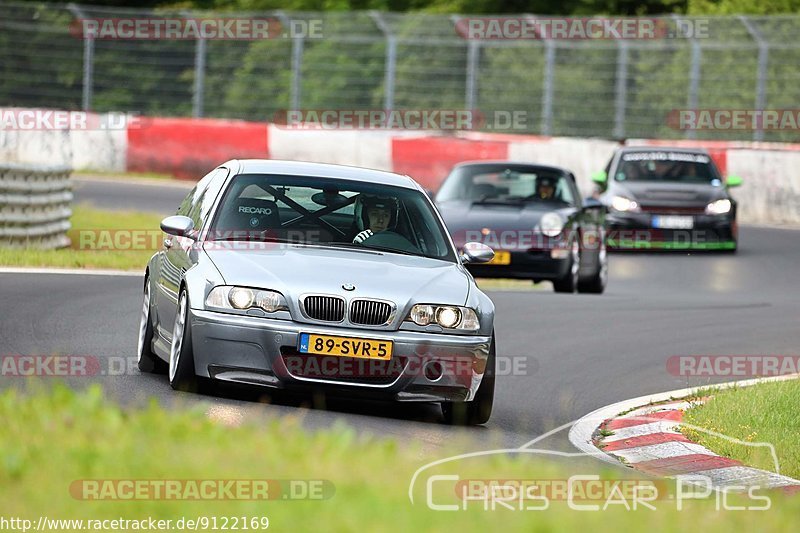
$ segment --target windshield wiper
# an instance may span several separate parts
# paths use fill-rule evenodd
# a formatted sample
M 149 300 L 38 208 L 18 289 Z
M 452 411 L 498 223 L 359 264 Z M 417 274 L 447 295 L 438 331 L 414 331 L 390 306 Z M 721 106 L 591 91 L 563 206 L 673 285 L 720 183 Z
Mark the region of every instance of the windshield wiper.
M 403 255 L 420 256 L 420 254 L 392 248 L 384 247 L 379 247 L 354 243 L 331 242 L 319 243 L 319 244 L 325 246 L 346 248 L 351 249 L 355 249 L 363 251 L 384 252 L 395 253 Z
M 268 242 L 292 244 L 303 244 L 301 243 L 292 241 L 284 239 L 280 239 L 272 237 L 262 236 L 263 237 L 249 236 L 226 236 L 222 237 L 208 239 L 206 240 L 210 242 L 223 241 L 234 241 L 247 242 L 251 241 L 262 242 Z
M 520 197 L 502 197 L 487 198 L 485 197 L 478 200 L 471 202 L 474 204 L 484 204 L 491 205 L 489 204 L 508 205 L 516 205 L 524 202 L 526 198 Z

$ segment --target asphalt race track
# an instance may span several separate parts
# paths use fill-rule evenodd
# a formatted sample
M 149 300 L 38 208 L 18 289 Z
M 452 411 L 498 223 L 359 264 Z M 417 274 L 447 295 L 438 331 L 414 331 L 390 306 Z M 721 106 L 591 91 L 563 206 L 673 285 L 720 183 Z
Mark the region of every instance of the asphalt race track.
M 800 230 L 745 227 L 740 229 L 740 248 L 738 254 L 651 254 L 622 252 L 611 255 L 609 285 L 605 295 L 558 295 L 546 290 L 489 292 L 497 307 L 498 356 L 524 358 L 527 369 L 520 375 L 499 375 L 494 414 L 485 428 L 452 428 L 438 424 L 439 409 L 431 404 L 395 404 L 278 396 L 266 406 L 258 389 L 225 388 L 221 397 L 172 392 L 165 376 L 143 375 L 135 370 L 100 376 L 68 378 L 71 385 L 80 387 L 97 382 L 122 403 L 135 405 L 151 396 L 169 405 L 191 405 L 204 401 L 203 408 L 221 417 L 301 415 L 307 427 L 326 427 L 341 419 L 359 431 L 416 440 L 436 449 L 446 450 L 454 432 L 465 437 L 471 447 L 484 450 L 488 434 L 506 446 L 518 446 L 552 428 L 574 420 L 599 407 L 632 397 L 707 383 L 707 378 L 684 379 L 667 372 L 667 359 L 674 355 L 784 354 L 797 356 L 800 343 L 800 300 L 796 284 L 800 265 Z M 4 273 L 0 275 L 0 344 L 3 355 L 74 354 L 134 359 L 141 299 L 142 278 L 87 275 Z M 82 200 L 114 197 L 103 205 L 137 209 L 137 186 L 127 185 L 110 195 L 107 188 L 85 183 L 77 197 Z M 28 379 L 3 377 L 0 387 L 26 387 Z M 572 451 L 565 436 L 552 442 L 552 447 Z M 181 199 L 186 191 L 168 191 Z
M 178 206 L 187 194 L 193 185 L 189 182 L 179 182 L 165 183 L 164 180 L 148 178 L 142 179 L 135 183 L 125 182 L 116 182 L 111 179 L 90 179 L 72 178 L 74 202 L 80 204 L 91 204 L 94 208 L 115 210 L 124 209 L 153 211 L 166 215 L 174 214 Z

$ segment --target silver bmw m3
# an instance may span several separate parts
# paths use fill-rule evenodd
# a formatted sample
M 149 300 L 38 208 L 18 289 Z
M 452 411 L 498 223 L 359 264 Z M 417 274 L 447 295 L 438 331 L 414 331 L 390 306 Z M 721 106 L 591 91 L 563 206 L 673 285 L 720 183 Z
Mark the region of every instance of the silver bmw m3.
M 331 393 L 388 400 L 440 402 L 446 423 L 484 424 L 491 414 L 495 383 L 494 306 L 464 267 L 465 263 L 490 261 L 494 251 L 479 243 L 467 243 L 461 253 L 456 250 L 438 212 L 422 188 L 408 176 L 353 167 L 267 160 L 233 160 L 222 165 L 200 180 L 172 216 L 163 220 L 160 227 L 167 235 L 162 249 L 152 256 L 146 268 L 138 348 L 139 370 L 167 373 L 173 389 L 196 390 L 199 384 L 233 382 L 276 389 L 315 389 Z

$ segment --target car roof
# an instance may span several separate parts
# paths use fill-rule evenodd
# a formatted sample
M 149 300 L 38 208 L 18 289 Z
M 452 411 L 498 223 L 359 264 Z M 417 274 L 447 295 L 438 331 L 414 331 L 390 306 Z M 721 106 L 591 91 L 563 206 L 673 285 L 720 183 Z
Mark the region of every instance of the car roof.
M 242 159 L 229 161 L 220 166 L 231 168 L 237 174 L 273 174 L 328 178 L 366 182 L 420 190 L 420 187 L 411 177 L 389 172 L 359 167 L 331 164 L 296 161 L 260 159 Z
M 673 146 L 626 146 L 619 149 L 618 153 L 637 152 L 678 152 L 705 155 L 709 155 L 707 149 L 691 147 L 692 148 Z
M 564 173 L 565 174 L 571 174 L 571 172 L 565 168 L 551 165 L 546 165 L 533 162 L 502 160 L 476 160 L 472 161 L 465 161 L 457 163 L 454 167 L 489 165 L 496 165 L 519 166 L 528 167 L 547 170 Z

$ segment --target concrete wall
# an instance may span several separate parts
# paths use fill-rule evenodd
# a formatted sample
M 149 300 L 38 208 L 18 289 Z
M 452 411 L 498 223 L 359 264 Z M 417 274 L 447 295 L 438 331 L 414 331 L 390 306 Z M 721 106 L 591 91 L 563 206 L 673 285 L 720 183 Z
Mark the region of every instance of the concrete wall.
M 404 134 L 397 132 L 377 130 L 372 131 L 356 130 L 292 130 L 269 124 L 268 128 L 269 134 L 269 156 L 274 159 L 297 160 L 359 166 L 382 170 L 389 170 L 393 168 L 391 147 L 393 139 Z
M 731 149 L 727 153 L 729 174 L 742 176 L 744 180 L 742 187 L 733 193 L 739 202 L 739 214 L 741 222 L 799 224 L 800 220 L 800 151 L 786 151 L 743 149 Z
M 0 129 L 0 163 L 33 164 L 51 166 L 72 166 L 72 148 L 69 130 L 30 131 L 8 130 Z

